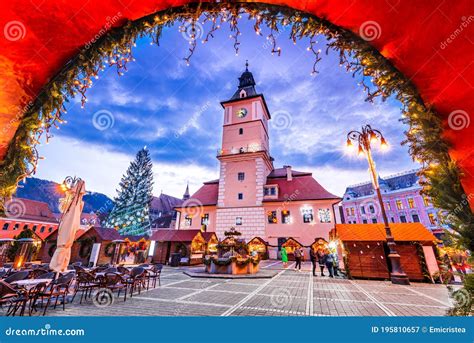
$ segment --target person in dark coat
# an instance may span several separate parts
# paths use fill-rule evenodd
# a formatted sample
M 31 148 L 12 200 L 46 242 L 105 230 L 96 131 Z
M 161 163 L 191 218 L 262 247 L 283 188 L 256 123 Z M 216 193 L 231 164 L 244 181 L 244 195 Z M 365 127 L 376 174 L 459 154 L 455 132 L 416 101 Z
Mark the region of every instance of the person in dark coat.
M 301 264 L 303 256 L 302 249 L 303 248 L 296 248 L 294 251 L 294 255 L 296 262 L 295 266 L 295 270 L 301 271 Z
M 329 277 L 332 278 L 334 277 L 334 259 L 332 254 L 330 253 L 329 252 L 326 256 L 325 263 L 327 268 L 329 272 Z
M 321 276 L 325 276 L 324 273 L 324 268 L 326 264 L 326 255 L 323 251 L 319 251 L 317 256 L 318 258 L 318 262 L 320 267 L 321 275 Z
M 312 270 L 313 276 L 316 276 L 316 265 L 318 261 L 318 257 L 316 252 L 311 248 L 310 249 L 310 258 L 312 265 Z

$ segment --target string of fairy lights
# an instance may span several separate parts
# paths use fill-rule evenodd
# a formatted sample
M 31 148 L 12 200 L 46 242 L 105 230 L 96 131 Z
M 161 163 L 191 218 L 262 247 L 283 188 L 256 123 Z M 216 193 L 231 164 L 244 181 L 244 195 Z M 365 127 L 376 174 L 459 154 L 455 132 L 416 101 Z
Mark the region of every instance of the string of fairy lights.
M 454 211 L 459 204 L 464 204 L 466 197 L 460 182 L 461 175 L 456 163 L 451 160 L 448 153 L 449 145 L 441 138 L 443 126 L 440 118 L 431 107 L 425 105 L 414 85 L 372 46 L 350 31 L 340 28 L 321 18 L 282 7 L 252 3 L 198 3 L 157 13 L 126 24 L 122 27 L 112 29 L 88 48 L 83 48 L 42 90 L 24 116 L 10 145 L 6 156 L 0 167 L 0 196 L 7 197 L 14 193 L 18 182 L 35 173 L 37 164 L 41 157 L 36 149 L 44 135 L 46 142 L 52 137 L 51 128 L 59 128 L 66 113 L 65 103 L 74 96 L 80 96 L 82 108 L 87 104 L 86 92 L 105 68 L 115 67 L 121 77 L 127 70 L 127 64 L 135 59 L 132 52 L 137 38 L 150 37 L 152 45 L 158 45 L 164 28 L 179 23 L 179 31 L 188 33 L 189 45 L 184 61 L 189 65 L 198 46 L 199 32 L 209 22 L 209 28 L 202 35 L 202 44 L 209 42 L 220 28 L 227 24 L 235 53 L 239 53 L 241 31 L 238 25 L 245 16 L 254 23 L 254 30 L 257 35 L 264 36 L 263 25 L 270 30 L 266 35 L 272 54 L 281 55 L 281 50 L 277 41 L 282 30 L 290 27 L 289 37 L 295 44 L 305 38 L 309 39 L 308 51 L 313 55 L 312 75 L 318 74 L 317 67 L 322 58 L 318 37 L 325 37 L 326 53 L 334 49 L 339 55 L 339 65 L 358 79 L 358 83 L 366 94 L 366 100 L 372 102 L 377 98 L 384 100 L 393 96 L 402 103 L 403 122 L 409 127 L 404 144 L 408 144 L 411 156 L 423 166 L 420 173 L 424 183 L 424 192 L 432 198 L 435 206 L 446 209 L 452 213 L 451 218 L 459 233 L 470 235 L 471 250 L 474 239 L 474 219 L 468 203 L 459 211 Z

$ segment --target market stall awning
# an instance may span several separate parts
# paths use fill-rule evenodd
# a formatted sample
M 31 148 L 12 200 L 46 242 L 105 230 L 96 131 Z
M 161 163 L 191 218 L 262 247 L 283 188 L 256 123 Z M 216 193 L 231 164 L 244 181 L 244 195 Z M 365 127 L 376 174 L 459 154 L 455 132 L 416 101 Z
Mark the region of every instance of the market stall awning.
M 450 155 L 465 170 L 463 185 L 467 194 L 474 193 L 474 164 L 472 144 L 474 125 L 469 125 L 469 115 L 474 114 L 474 98 L 473 94 L 474 64 L 472 57 L 474 30 L 471 1 L 467 0 L 437 2 L 350 0 L 331 1 L 327 0 L 267 0 L 261 2 L 286 6 L 325 18 L 334 24 L 350 30 L 359 36 L 363 23 L 374 22 L 380 27 L 379 34 L 370 42 L 398 69 L 416 85 L 426 103 L 433 106 L 445 121 L 445 136 L 452 144 Z M 0 83 L 2 87 L 0 94 L 0 161 L 4 159 L 22 116 L 29 104 L 40 91 L 83 46 L 90 42 L 114 18 L 119 18 L 110 25 L 115 27 L 163 9 L 192 2 L 188 0 L 160 0 L 123 2 L 111 0 L 95 1 L 41 1 L 19 0 L 3 2 L 0 17 L 0 27 L 4 33 L 0 38 Z M 467 122 L 461 130 L 455 125 L 448 125 L 448 120 L 453 113 L 465 113 Z
M 169 242 L 192 242 L 196 235 L 201 234 L 201 230 L 159 230 L 152 234 L 150 241 Z
M 384 224 L 336 224 L 334 233 L 337 238 L 343 241 L 386 241 L 386 234 Z M 395 241 L 433 242 L 438 239 L 424 226 L 420 223 L 391 223 L 390 227 Z

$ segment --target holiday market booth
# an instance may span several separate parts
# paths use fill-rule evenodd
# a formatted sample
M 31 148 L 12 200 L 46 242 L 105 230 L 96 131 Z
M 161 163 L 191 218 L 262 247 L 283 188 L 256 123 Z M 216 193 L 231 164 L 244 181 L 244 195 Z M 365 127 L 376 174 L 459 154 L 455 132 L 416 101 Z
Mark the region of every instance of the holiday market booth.
M 269 259 L 268 254 L 268 242 L 264 241 L 262 238 L 258 237 L 254 237 L 247 243 L 249 252 L 251 254 L 254 252 L 256 252 L 261 260 Z
M 154 242 L 154 251 L 152 257 L 152 261 L 155 263 L 169 264 L 175 266 L 182 264 L 185 265 L 192 265 L 201 264 L 204 256 L 208 250 L 208 243 L 211 243 L 211 250 L 215 250 L 217 237 L 211 233 L 203 233 L 199 230 L 158 230 L 151 236 L 150 240 Z M 206 240 L 205 236 L 209 238 Z
M 339 256 L 339 260 L 343 261 L 343 268 L 350 277 L 372 279 L 389 279 L 389 272 L 388 249 L 386 245 L 386 232 L 383 224 L 336 224 L 335 228 L 331 233 L 332 239 L 336 240 L 341 246 L 342 256 Z M 432 281 L 432 277 L 439 272 L 438 265 L 434 250 L 437 240 L 431 232 L 420 223 L 391 223 L 390 227 L 396 244 L 396 250 L 400 256 L 400 261 L 402 268 L 411 281 Z
M 3 263 L 8 262 L 15 262 L 20 253 L 23 253 L 22 262 L 23 264 L 27 262 L 35 261 L 41 258 L 41 252 L 43 244 L 44 243 L 40 236 L 30 229 L 25 230 L 10 231 L 0 231 L 0 249 L 1 253 L 0 258 Z
M 300 249 L 304 246 L 295 239 L 291 237 L 290 237 L 281 245 L 286 249 L 287 255 L 289 260 L 294 261 L 295 259 L 294 255 L 294 251 L 297 249 Z
M 314 251 L 316 253 L 322 252 L 323 253 L 327 253 L 329 250 L 328 242 L 323 238 L 319 237 L 320 238 L 315 238 L 315 241 L 311 244 L 310 249 Z

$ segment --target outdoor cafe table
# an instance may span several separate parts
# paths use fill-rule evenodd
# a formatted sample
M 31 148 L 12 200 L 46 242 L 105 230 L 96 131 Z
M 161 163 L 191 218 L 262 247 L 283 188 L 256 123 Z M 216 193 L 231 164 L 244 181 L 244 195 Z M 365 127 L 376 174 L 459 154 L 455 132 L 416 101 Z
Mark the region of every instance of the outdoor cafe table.
M 34 287 L 40 283 L 45 282 L 48 284 L 52 282 L 52 279 L 27 279 L 23 280 L 18 280 L 11 283 L 20 286 L 22 286 L 28 290 Z

